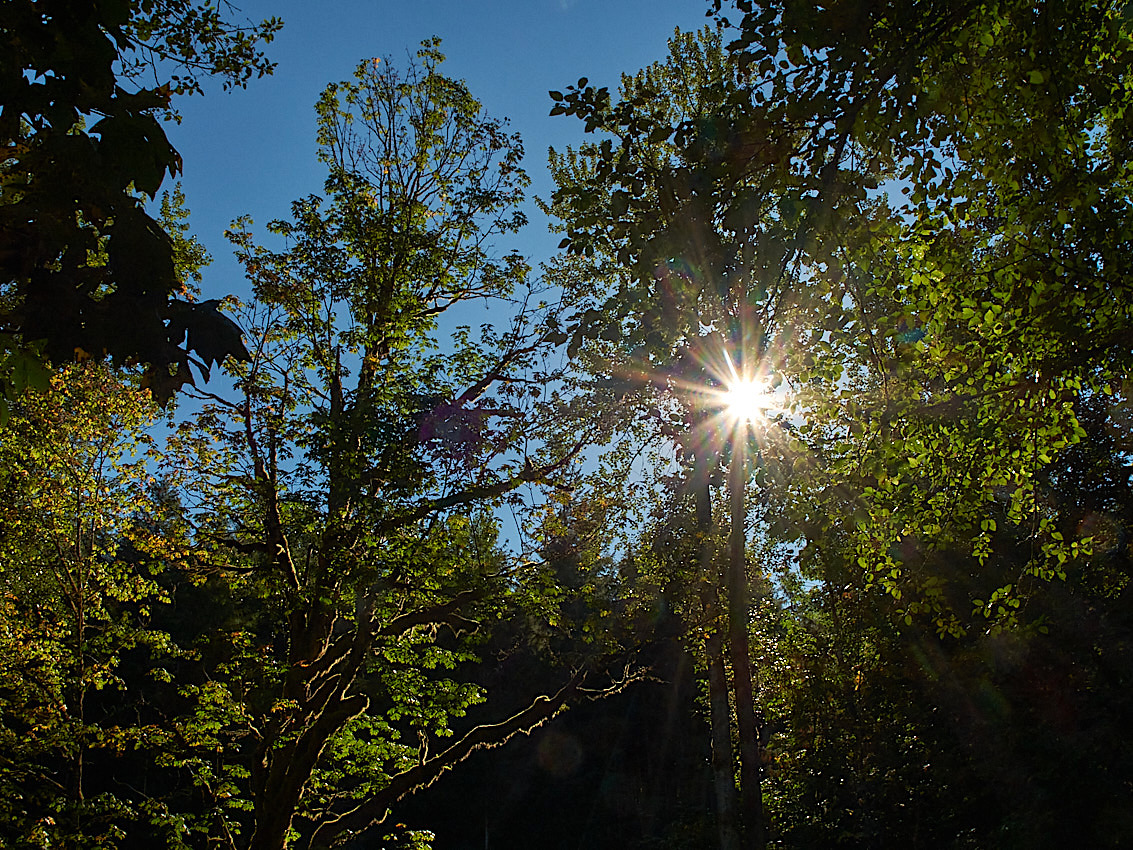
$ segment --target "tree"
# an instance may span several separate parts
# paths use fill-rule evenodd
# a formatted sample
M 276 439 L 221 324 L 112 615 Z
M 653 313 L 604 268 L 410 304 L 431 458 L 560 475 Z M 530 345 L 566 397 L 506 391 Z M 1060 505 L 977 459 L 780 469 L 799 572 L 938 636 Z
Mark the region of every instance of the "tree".
M 1092 543 L 1090 529 L 1073 520 L 1079 497 L 1057 498 L 1049 482 L 1088 436 L 1081 412 L 1120 397 L 1129 366 L 1126 256 L 1109 250 L 1126 239 L 1128 187 L 1120 164 L 1127 141 L 1122 63 L 1130 42 L 1123 9 L 1111 4 L 885 4 L 866 9 L 856 4 L 742 6 L 734 54 L 760 74 L 762 101 L 783 128 L 794 121 L 807 145 L 791 149 L 793 166 L 815 191 L 802 217 L 797 281 L 816 294 L 811 333 L 797 335 L 792 354 L 800 411 L 808 412 L 794 483 L 816 482 L 800 493 L 808 579 L 826 585 L 825 617 L 868 601 L 886 681 L 911 649 L 928 669 L 901 669 L 906 703 L 940 706 L 935 717 L 901 709 L 898 724 L 918 729 L 917 747 L 927 741 L 937 769 L 962 775 L 976 800 L 952 800 L 932 813 L 942 836 L 961 832 L 954 817 L 1001 846 L 1058 845 L 1071 839 L 1062 831 L 1105 822 L 1091 840 L 1109 844 L 1121 831 L 1109 813 L 1077 821 L 1045 787 L 1044 749 L 1058 764 L 1092 735 L 1084 724 L 1051 732 L 1034 750 L 1022 742 L 1057 710 L 1022 682 L 1057 669 L 1066 682 L 1096 682 L 1094 662 L 1060 649 L 1076 644 L 1073 612 L 1088 608 L 1118 633 L 1122 630 L 1075 578 Z M 862 666 L 846 706 L 899 704 Z M 993 688 L 1008 707 L 973 718 L 967 700 L 976 688 Z M 875 767 L 902 762 L 878 737 L 869 744 Z M 1112 726 L 1099 693 L 1090 711 L 1099 731 Z M 971 747 L 972 740 L 1005 742 L 988 758 Z M 1083 707 L 1092 686 L 1068 686 Z M 857 196 L 836 218 L 829 207 Z M 1060 631 L 1063 640 L 1048 644 L 1043 630 Z M 910 834 L 897 829 L 892 840 L 905 846 Z M 861 736 L 861 719 L 841 733 Z M 951 761 L 958 747 L 967 764 Z
M 815 332 L 797 338 L 798 409 L 810 411 L 806 442 L 826 470 L 861 497 L 860 554 L 869 573 L 916 606 L 933 606 L 933 592 L 886 555 L 909 527 L 946 549 L 962 537 L 978 558 L 994 536 L 994 511 L 1005 490 L 1011 492 L 1008 522 L 1034 526 L 1032 576 L 1057 577 L 1059 559 L 1072 556 L 1072 541 L 1060 541 L 1036 501 L 1037 474 L 1056 454 L 1081 439 L 1072 398 L 1115 389 L 1128 373 L 1127 316 L 1113 301 L 1126 284 L 1123 255 L 1108 254 L 1113 238 L 1122 241 L 1124 181 L 1115 165 L 1125 141 L 1121 60 L 1129 46 L 1119 9 L 1103 4 L 931 5 L 892 3 L 850 23 L 850 7 L 836 4 L 802 25 L 797 7 L 766 5 L 757 12 L 745 6 L 735 47 L 738 60 L 767 74 L 758 95 L 776 120 L 795 121 L 804 144 L 786 160 L 816 194 L 800 219 L 799 280 L 805 280 Z M 907 183 L 907 200 L 898 202 L 870 187 L 887 179 Z M 940 611 L 939 629 L 961 628 L 951 612 Z M 1061 64 L 1069 56 L 1081 74 Z M 1023 129 L 1044 126 L 1038 137 Z
M 981 563 L 961 544 L 929 554 L 921 568 L 935 577 L 966 625 L 963 635 L 939 634 L 931 610 L 915 612 L 906 623 L 902 602 L 865 577 L 850 533 L 813 534 L 798 567 L 781 575 L 778 585 L 786 591 L 789 615 L 778 648 L 788 660 L 764 686 L 783 704 L 786 723 L 776 746 L 776 784 L 769 803 L 786 846 L 1060 847 L 1075 839 L 1099 847 L 1127 844 L 1131 826 L 1124 814 L 1128 785 L 1123 739 L 1113 732 L 1130 721 L 1128 700 L 1111 690 L 1126 674 L 1129 625 L 1123 594 L 1128 580 L 1128 548 L 1118 541 L 1127 516 L 1129 465 L 1120 448 L 1129 427 L 1097 396 L 1076 411 L 1087 436 L 1055 458 L 1044 474 L 1044 502 L 1061 513 L 1060 530 L 1069 538 L 1083 522 L 1097 529 L 1095 552 L 1065 562 L 1066 580 L 1036 583 L 1015 599 L 1005 593 L 985 605 L 988 594 L 1023 575 L 1031 552 L 1025 530 L 1009 525 L 1000 506 L 993 550 Z M 1010 627 L 997 606 L 1014 614 Z M 1070 788 L 1063 779 L 1069 772 L 1076 777 Z
M 551 160 L 558 185 L 550 210 L 564 221 L 563 247 L 586 260 L 563 281 L 578 308 L 569 331 L 572 346 L 626 409 L 653 425 L 653 436 L 672 441 L 687 472 L 686 488 L 695 495 L 700 581 L 707 618 L 705 643 L 712 695 L 714 747 L 722 847 L 738 847 L 741 831 L 733 821 L 731 741 L 724 650 L 726 640 L 736 704 L 744 829 L 757 844 L 762 842 L 758 719 L 748 643 L 749 608 L 743 555 L 748 430 L 722 416 L 722 387 L 738 377 L 766 376 L 777 354 L 766 349 L 782 322 L 779 271 L 791 233 L 773 214 L 781 187 L 774 185 L 776 162 L 768 157 L 753 165 L 752 148 L 741 153 L 725 149 L 739 137 L 750 147 L 762 127 L 758 116 L 744 116 L 748 81 L 724 51 L 719 34 L 706 30 L 696 36 L 678 33 L 670 43 L 670 58 L 623 80 L 619 101 L 581 81 L 565 95 L 550 93 L 559 101 L 552 113 L 575 114 L 610 138 Z M 731 568 L 721 571 L 710 484 L 726 465 L 734 500 Z M 743 126 L 720 138 L 714 132 L 730 121 Z M 717 584 L 727 584 L 723 618 Z M 773 188 L 760 195 L 753 186 L 760 180 Z
M 552 691 L 567 671 L 628 646 L 638 665 L 649 671 L 647 678 L 616 696 L 573 708 L 524 740 L 510 743 L 504 752 L 475 756 L 420 797 L 394 809 L 399 821 L 428 823 L 439 849 L 487 842 L 500 847 L 524 846 L 535 832 L 546 847 L 700 847 L 716 829 L 709 814 L 711 783 L 705 781 L 710 742 L 703 719 L 692 707 L 698 691 L 692 657 L 684 645 L 698 642 L 686 633 L 675 598 L 663 596 L 651 551 L 638 552 L 631 558 L 614 558 L 609 545 L 610 534 L 617 533 L 618 500 L 612 495 L 584 498 L 577 487 L 566 493 L 555 490 L 536 533 L 547 574 L 539 603 L 492 631 L 476 676 L 500 707 L 523 707 L 533 689 Z
M 731 86 L 717 89 L 713 110 L 681 112 L 681 98 L 645 77 L 617 101 L 584 81 L 555 97 L 555 112 L 575 114 L 610 138 L 593 147 L 582 166 L 566 160 L 556 204 L 566 223 L 565 249 L 600 259 L 586 284 L 604 284 L 565 329 L 576 349 L 604 349 L 599 369 L 667 384 L 689 378 L 691 339 L 703 328 L 724 332 L 724 347 L 747 333 L 746 349 L 781 372 L 792 388 L 793 414 L 778 531 L 815 545 L 839 537 L 870 587 L 881 587 L 899 603 L 890 614 L 910 625 L 926 616 L 940 633 L 961 637 L 972 624 L 972 606 L 1007 627 L 1025 595 L 1058 578 L 1089 542 L 1060 531 L 1057 510 L 1041 497 L 1041 471 L 1082 438 L 1075 402 L 1119 391 L 1129 369 L 1125 212 L 1127 207 L 1124 63 L 1130 40 L 1121 4 L 789 3 L 737 3 Z M 1024 535 L 1028 557 L 1013 582 L 989 566 L 995 546 L 1018 547 L 1018 538 L 997 533 L 1001 521 Z M 985 572 L 978 595 L 939 566 L 959 551 Z M 737 307 L 704 312 L 689 307 L 706 296 Z M 689 275 L 671 284 L 673 260 Z
M 176 649 L 154 620 L 169 598 L 159 579 L 160 566 L 146 561 L 142 517 L 150 506 L 147 463 L 152 461 L 153 447 L 144 430 L 157 413 L 147 393 L 103 367 L 88 364 L 58 369 L 47 393 L 27 391 L 16 401 L 0 442 L 0 467 L 5 497 L 0 529 L 0 635 L 3 645 L 0 672 L 0 782 L 4 804 L 0 809 L 0 832 L 16 846 L 114 846 L 127 834 L 178 847 L 185 824 L 182 816 L 135 778 L 127 753 L 167 752 L 173 748 L 168 732 L 157 725 L 137 693 L 150 690 Z M 132 657 L 145 654 L 154 664 L 134 678 Z
M 170 235 L 144 207 L 144 195 L 154 199 L 166 175 L 176 175 L 182 163 L 157 119 L 170 108 L 173 94 L 200 91 L 202 78 L 219 75 L 227 86 L 244 85 L 251 75 L 270 73 L 272 66 L 258 49 L 281 27 L 277 18 L 244 27 L 224 20 L 218 5 L 192 0 L 139 0 L 88 2 L 20 0 L 4 4 L 0 17 L 3 44 L 0 77 L 5 94 L 0 120 L 0 341 L 0 376 L 6 396 L 30 384 L 43 387 L 44 366 L 92 358 L 147 366 L 146 382 L 159 400 L 167 400 L 181 385 L 192 382 L 191 364 L 207 378 L 210 366 L 229 356 L 246 356 L 238 328 L 218 311 L 216 301 L 192 302 L 174 270 Z M 162 85 L 139 84 L 171 67 L 181 72 Z
M 815 13 L 797 4 L 743 5 L 732 52 L 748 80 L 717 110 L 682 120 L 638 97 L 612 106 L 607 92 L 588 87 L 568 91 L 556 111 L 577 113 L 619 141 L 601 147 L 592 173 L 561 198 L 575 207 L 563 246 L 582 253 L 604 250 L 625 268 L 636 289 L 623 284 L 616 299 L 651 291 L 657 257 L 680 256 L 681 244 L 665 245 L 666 208 L 703 225 L 684 250 L 707 260 L 695 268 L 721 281 L 753 274 L 792 342 L 782 349 L 811 453 L 846 486 L 864 470 L 858 448 L 871 445 L 898 455 L 879 463 L 902 466 L 912 445 L 918 458 L 943 462 L 940 446 L 958 448 L 942 467 L 969 464 L 979 454 L 989 461 L 984 481 L 958 489 L 946 486 L 934 506 L 914 496 L 910 477 L 884 508 L 919 505 L 975 520 L 995 488 L 1016 479 L 1013 433 L 1032 433 L 1036 458 L 1044 462 L 1080 436 L 1061 392 L 1108 385 L 1112 392 L 1126 368 L 1124 316 L 1108 293 L 1122 289 L 1122 257 L 1112 256 L 1092 283 L 1085 257 L 1105 236 L 1097 210 L 1115 205 L 1124 189 L 1113 155 L 1122 142 L 1120 63 L 1126 37 L 1116 10 L 1104 5 L 1045 5 L 1042 9 L 889 3 L 858 19 L 841 3 Z M 1073 110 L 1065 102 L 1073 82 L 1042 88 L 1051 51 L 1079 56 L 1091 79 Z M 679 193 L 658 192 L 667 168 L 637 152 L 670 137 L 683 156 L 702 165 L 694 172 L 677 170 Z M 1003 147 L 1001 132 L 1024 135 L 1023 125 L 1057 128 L 1057 138 L 1028 147 Z M 608 311 L 580 312 L 576 337 L 615 332 L 606 327 Z M 877 186 L 888 178 L 910 182 L 909 203 L 890 203 Z M 1006 78 L 1004 56 L 1035 55 L 1026 79 Z M 1017 515 L 1031 513 L 1029 472 L 1019 482 Z M 1052 219 L 1054 182 L 1076 199 Z M 601 208 L 587 198 L 616 185 L 616 206 Z M 964 434 L 955 426 L 958 410 L 979 421 Z M 638 307 L 654 323 L 667 299 Z M 1081 232 L 1069 228 L 1071 209 L 1082 217 Z M 1007 86 L 1018 94 L 1007 101 L 995 94 Z M 1081 317 L 1069 327 L 1051 317 Z M 1065 16 L 1082 24 L 1056 29 Z M 719 223 L 721 235 L 711 235 L 707 222 Z
M 505 717 L 469 728 L 439 746 L 483 692 L 458 671 L 471 657 L 481 620 L 509 616 L 522 602 L 530 576 L 499 551 L 491 509 L 523 484 L 542 484 L 573 458 L 572 452 L 539 456 L 530 387 L 539 383 L 542 331 L 520 301 L 515 325 L 477 339 L 460 327 L 447 351 L 437 351 L 438 316 L 472 297 L 506 301 L 526 285 L 527 267 L 519 256 L 492 257 L 493 240 L 523 223 L 516 206 L 526 185 L 520 141 L 482 111 L 463 83 L 441 75 L 438 41 L 427 41 L 404 72 L 376 59 L 361 63 L 353 81 L 330 85 L 318 103 L 320 152 L 328 167 L 327 198 L 309 197 L 293 204 L 292 219 L 269 227 L 287 242 L 279 251 L 256 244 L 245 221 L 230 234 L 254 288 L 254 300 L 237 309 L 252 341 L 250 361 L 228 364 L 237 395 L 201 394 L 205 409 L 180 435 L 167 472 L 184 499 L 186 559 L 221 585 L 232 611 L 192 696 L 221 759 L 227 797 L 215 797 L 230 842 L 253 849 L 337 846 L 383 822 L 390 804 L 432 781 L 477 748 L 498 744 L 556 714 L 590 681 L 603 682 L 602 658 L 569 670 L 552 693 Z

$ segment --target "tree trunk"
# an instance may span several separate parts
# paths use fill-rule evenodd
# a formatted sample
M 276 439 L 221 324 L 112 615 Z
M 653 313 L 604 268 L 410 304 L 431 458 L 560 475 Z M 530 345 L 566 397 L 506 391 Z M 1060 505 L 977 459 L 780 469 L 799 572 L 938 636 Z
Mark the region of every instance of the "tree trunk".
M 712 750 L 711 760 L 717 808 L 717 820 L 720 850 L 741 850 L 737 810 L 732 751 L 728 688 L 723 655 L 723 642 L 719 627 L 720 615 L 717 584 L 718 572 L 714 567 L 716 561 L 713 540 L 711 496 L 706 459 L 702 455 L 697 458 L 696 505 L 696 528 L 700 539 L 699 564 L 702 586 L 701 596 L 705 612 L 706 628 L 704 644 L 708 671 Z
M 723 639 L 716 625 L 710 625 L 705 640 L 705 649 L 708 667 L 712 747 L 711 763 L 717 807 L 717 823 L 721 850 L 740 850 L 741 846 L 733 767 L 728 689 L 723 654 Z
M 760 739 L 754 700 L 755 690 L 750 653 L 748 626 L 750 610 L 750 594 L 746 571 L 746 537 L 745 533 L 746 503 L 745 445 L 736 439 L 728 476 L 731 523 L 728 548 L 728 638 L 732 664 L 739 744 L 742 810 L 741 815 L 745 846 L 761 850 L 766 845 L 762 801 L 760 749 Z

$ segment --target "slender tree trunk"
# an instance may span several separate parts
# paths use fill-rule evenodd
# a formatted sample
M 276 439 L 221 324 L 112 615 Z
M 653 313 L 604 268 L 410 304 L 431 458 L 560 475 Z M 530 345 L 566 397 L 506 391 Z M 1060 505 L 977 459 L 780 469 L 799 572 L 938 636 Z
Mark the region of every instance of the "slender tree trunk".
M 731 740 L 731 730 L 727 680 L 724 662 L 723 641 L 720 629 L 720 610 L 713 540 L 711 497 L 705 457 L 697 457 L 696 506 L 696 528 L 700 539 L 699 566 L 702 582 L 702 598 L 706 618 L 705 649 L 708 672 L 712 753 L 711 760 L 717 808 L 717 820 L 720 850 L 740 850 L 741 846 L 738 820 Z
M 708 670 L 712 745 L 711 763 L 717 807 L 717 823 L 721 850 L 740 850 L 741 845 L 733 767 L 728 689 L 723 654 L 723 641 L 719 629 L 714 624 L 709 626 L 705 641 Z
M 728 638 L 732 664 L 739 743 L 742 813 L 745 846 L 761 850 L 765 847 L 765 832 L 762 802 L 759 732 L 754 700 L 755 690 L 750 651 L 748 628 L 750 608 L 750 595 L 746 572 L 746 538 L 744 525 L 746 516 L 746 452 L 743 441 L 736 439 L 728 476 L 731 523 L 728 546 Z

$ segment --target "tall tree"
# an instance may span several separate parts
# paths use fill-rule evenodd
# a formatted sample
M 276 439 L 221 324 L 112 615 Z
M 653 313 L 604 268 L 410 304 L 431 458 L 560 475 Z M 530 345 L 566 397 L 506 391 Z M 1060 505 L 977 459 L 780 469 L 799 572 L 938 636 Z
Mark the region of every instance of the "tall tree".
M 477 748 L 497 744 L 555 714 L 601 671 L 596 663 L 566 671 L 556 691 L 501 719 L 467 729 L 449 744 L 454 719 L 484 698 L 479 688 L 451 669 L 469 659 L 479 622 L 511 611 L 523 598 L 527 575 L 498 550 L 491 510 L 521 485 L 549 480 L 573 455 L 539 456 L 531 415 L 531 383 L 539 380 L 542 332 L 516 297 L 526 285 L 527 266 L 518 255 L 493 256 L 494 240 L 523 223 L 517 207 L 525 185 L 520 140 L 484 112 L 462 82 L 443 76 L 437 40 L 426 42 L 404 71 L 376 58 L 360 65 L 353 80 L 328 87 L 318 104 L 320 152 L 328 168 L 327 200 L 312 196 L 293 204 L 292 220 L 270 225 L 287 242 L 278 251 L 257 245 L 245 223 L 231 234 L 255 292 L 240 314 L 251 336 L 252 358 L 232 368 L 236 396 L 202 395 L 206 407 L 197 424 L 186 426 L 169 473 L 185 496 L 193 560 L 217 574 L 233 600 L 232 640 L 197 691 L 198 703 L 217 705 L 217 744 L 240 791 L 226 806 L 233 842 L 253 849 L 338 846 L 382 822 L 391 803 L 432 781 Z M 437 346 L 438 317 L 470 298 L 487 298 L 516 307 L 516 324 L 477 338 L 461 327 L 443 350 Z
M 750 662 L 744 520 L 749 432 L 745 422 L 726 416 L 725 388 L 741 379 L 766 378 L 774 355 L 766 349 L 780 322 L 777 275 L 788 233 L 772 214 L 778 194 L 752 190 L 755 180 L 774 181 L 773 161 L 761 172 L 742 156 L 726 148 L 732 137 L 716 138 L 713 130 L 731 120 L 746 125 L 736 132 L 754 145 L 761 126 L 757 117 L 743 117 L 747 82 L 739 66 L 728 58 L 718 33 L 706 30 L 697 35 L 676 33 L 667 59 L 623 80 L 619 101 L 581 81 L 566 94 L 550 93 L 560 101 L 552 112 L 576 114 L 608 139 L 551 159 L 558 186 L 550 210 L 563 221 L 563 246 L 579 258 L 563 281 L 577 310 L 570 327 L 571 346 L 631 415 L 653 423 L 653 436 L 673 441 L 695 494 L 700 582 L 709 619 L 704 635 L 712 703 L 714 753 L 722 847 L 739 847 L 743 835 L 762 843 L 758 716 Z M 726 466 L 733 496 L 731 558 L 725 558 L 714 531 L 723 524 L 713 518 L 711 483 Z M 737 715 L 742 802 L 740 824 L 732 816 L 733 768 L 724 649 L 726 643 Z
M 1075 415 L 1075 399 L 1119 392 L 1130 366 L 1125 171 L 1127 93 L 1123 79 L 1130 38 L 1122 3 L 736 3 L 730 87 L 717 88 L 712 109 L 688 114 L 666 104 L 683 102 L 646 78 L 616 101 L 582 81 L 557 98 L 555 112 L 576 114 L 609 139 L 591 148 L 583 167 L 572 167 L 555 200 L 567 224 L 564 248 L 599 259 L 596 292 L 568 327 L 577 348 L 610 346 L 601 368 L 675 384 L 674 374 L 688 379 L 688 338 L 712 329 L 737 346 L 745 329 L 750 353 L 784 372 L 793 390 L 792 488 L 804 537 L 843 535 L 864 578 L 900 602 L 893 613 L 910 623 L 926 613 L 940 633 L 964 634 L 972 601 L 930 567 L 958 547 L 982 565 L 1010 538 L 997 535 L 997 516 L 1026 534 L 1028 557 L 1019 581 L 1003 581 L 975 599 L 1007 624 L 1025 589 L 1059 577 L 1088 541 L 1069 539 L 1040 495 L 1042 469 L 1084 435 Z M 706 312 L 688 307 L 706 296 L 734 308 Z M 775 331 L 770 358 L 758 344 L 769 329 Z M 671 283 L 674 260 L 688 276 Z
M 813 197 L 794 211 L 801 239 L 795 244 L 795 279 L 807 286 L 798 306 L 816 332 L 799 335 L 789 352 L 796 370 L 799 411 L 809 410 L 806 440 L 828 474 L 860 495 L 860 557 L 869 574 L 916 607 L 936 605 L 940 597 L 888 553 L 912 532 L 948 549 L 961 538 L 977 557 L 985 556 L 995 533 L 995 505 L 1010 492 L 1009 523 L 1032 528 L 1030 576 L 1055 578 L 1076 545 L 1061 536 L 1036 499 L 1040 470 L 1083 435 L 1074 415 L 1074 397 L 1117 391 L 1129 370 L 1128 323 L 1124 242 L 1126 179 L 1120 164 L 1127 141 L 1123 61 L 1130 44 L 1122 9 L 1108 3 L 884 4 L 863 11 L 853 4 L 831 4 L 807 18 L 796 4 L 742 5 L 734 47 L 736 59 L 761 74 L 752 102 L 801 141 L 784 153 L 784 173 Z M 937 627 L 962 629 L 942 604 Z

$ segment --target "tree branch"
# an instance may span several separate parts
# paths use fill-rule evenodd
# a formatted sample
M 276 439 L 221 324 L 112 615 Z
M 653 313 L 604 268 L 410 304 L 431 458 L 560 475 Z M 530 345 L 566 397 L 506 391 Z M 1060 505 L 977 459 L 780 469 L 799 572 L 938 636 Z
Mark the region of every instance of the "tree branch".
M 585 444 L 585 440 L 579 440 L 572 449 L 559 459 L 539 467 L 533 466 L 528 458 L 522 471 L 516 476 L 499 482 L 470 487 L 449 495 L 429 500 L 405 513 L 377 524 L 378 533 L 386 533 L 405 526 L 441 510 L 474 502 L 489 501 L 510 492 L 525 483 L 542 481 L 563 467 L 579 453 Z
M 500 746 L 518 734 L 527 734 L 554 717 L 574 702 L 603 698 L 620 692 L 631 683 L 642 679 L 642 671 L 626 669 L 626 676 L 604 688 L 592 690 L 582 688 L 588 674 L 585 670 L 576 671 L 568 682 L 553 695 L 540 695 L 527 707 L 501 722 L 474 727 L 456 742 L 439 754 L 392 777 L 384 789 L 355 807 L 319 824 L 306 844 L 312 850 L 320 850 L 340 845 L 385 820 L 389 806 L 408 795 L 429 786 L 445 772 L 466 758 L 475 750 Z
M 429 608 L 413 611 L 397 617 L 373 633 L 375 637 L 387 637 L 398 636 L 419 625 L 447 625 L 474 626 L 479 625 L 474 621 L 462 617 L 457 613 L 462 606 L 483 596 L 482 591 L 466 590 L 460 592 L 449 602 Z

